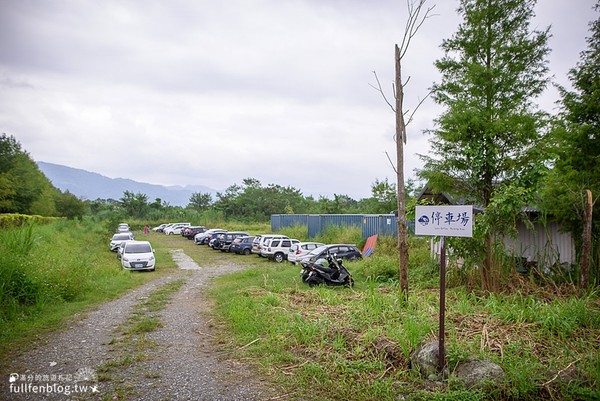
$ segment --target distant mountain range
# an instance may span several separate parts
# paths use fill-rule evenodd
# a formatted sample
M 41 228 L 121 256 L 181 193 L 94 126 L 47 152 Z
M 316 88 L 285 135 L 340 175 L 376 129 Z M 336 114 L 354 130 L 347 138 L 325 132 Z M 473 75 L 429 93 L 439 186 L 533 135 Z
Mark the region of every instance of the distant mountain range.
M 121 199 L 126 190 L 135 194 L 142 193 L 148 196 L 148 201 L 152 202 L 158 198 L 172 206 L 187 206 L 192 193 L 209 193 L 214 196 L 218 191 L 202 185 L 174 186 L 164 186 L 139 182 L 122 178 L 111 178 L 81 169 L 73 168 L 61 165 L 38 161 L 37 164 L 40 169 L 52 183 L 56 187 L 62 191 L 68 191 L 78 197 L 89 200 L 104 199 Z

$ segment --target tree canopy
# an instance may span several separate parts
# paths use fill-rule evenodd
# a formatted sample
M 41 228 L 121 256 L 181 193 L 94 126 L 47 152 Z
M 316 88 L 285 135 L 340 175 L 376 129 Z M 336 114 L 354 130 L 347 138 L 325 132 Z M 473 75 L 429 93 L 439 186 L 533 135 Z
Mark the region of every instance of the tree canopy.
M 546 180 L 545 207 L 573 232 L 580 233 L 582 228 L 583 198 L 583 190 L 590 189 L 597 199 L 600 193 L 600 26 L 599 18 L 590 23 L 590 35 L 587 39 L 588 48 L 580 54 L 581 60 L 569 71 L 569 78 L 574 90 L 560 89 L 562 99 L 560 103 L 561 109 L 553 134 L 554 144 L 553 153 L 554 167 Z M 596 223 L 594 231 L 599 236 L 600 226 Z M 600 211 L 596 205 L 594 212 L 596 217 Z M 600 2 L 595 7 L 596 12 L 600 11 Z
M 442 76 L 441 82 L 434 84 L 432 92 L 435 101 L 444 106 L 444 112 L 435 120 L 436 128 L 430 131 L 432 152 L 421 156 L 425 163 L 420 175 L 435 190 L 453 193 L 473 204 L 486 208 L 491 205 L 494 197 L 516 195 L 516 199 L 527 202 L 532 191 L 515 191 L 514 188 L 533 188 L 540 176 L 545 154 L 540 146 L 547 118 L 542 112 L 538 111 L 533 101 L 546 87 L 549 81 L 547 77 L 548 31 L 532 31 L 529 27 L 535 0 L 461 0 L 458 10 L 463 19 L 456 33 L 441 44 L 445 55 L 435 63 Z M 487 229 L 480 239 L 487 242 L 486 250 L 482 270 L 482 287 L 488 288 L 490 284 L 489 272 L 491 247 L 490 240 L 491 232 Z M 510 219 L 500 219 L 493 222 L 510 222 Z M 520 205 L 516 204 L 514 210 L 518 210 Z
M 11 213 L 34 214 L 45 216 L 61 216 L 70 218 L 81 217 L 84 209 L 82 201 L 67 192 L 63 194 L 55 187 L 39 169 L 36 163 L 13 136 L 3 133 L 0 137 L 0 213 Z

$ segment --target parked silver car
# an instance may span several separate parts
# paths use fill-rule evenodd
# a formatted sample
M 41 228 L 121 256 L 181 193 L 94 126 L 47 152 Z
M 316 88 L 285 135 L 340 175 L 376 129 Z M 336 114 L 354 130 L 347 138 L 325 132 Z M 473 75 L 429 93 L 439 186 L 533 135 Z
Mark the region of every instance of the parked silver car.
M 218 234 L 227 232 L 227 230 L 221 229 L 210 229 L 202 233 L 197 234 L 194 236 L 194 240 L 197 245 L 208 244 L 211 239 L 212 239 Z
M 315 249 L 326 244 L 317 242 L 299 242 L 301 243 L 294 244 L 290 247 L 289 252 L 287 256 L 288 261 L 293 264 L 298 264 L 302 257 L 306 255 Z
M 110 241 L 110 250 L 114 252 L 116 252 L 118 247 L 121 242 L 128 240 L 132 240 L 135 238 L 134 237 L 133 233 L 129 232 L 122 232 L 113 235 Z

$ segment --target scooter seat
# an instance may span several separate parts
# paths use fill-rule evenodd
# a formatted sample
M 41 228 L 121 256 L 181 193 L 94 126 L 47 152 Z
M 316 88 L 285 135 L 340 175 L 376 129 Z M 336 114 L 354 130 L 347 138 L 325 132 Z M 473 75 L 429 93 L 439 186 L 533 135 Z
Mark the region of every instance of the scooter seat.
M 315 266 L 315 268 L 327 274 L 332 275 L 335 273 L 338 273 L 338 269 L 326 267 L 320 266 Z

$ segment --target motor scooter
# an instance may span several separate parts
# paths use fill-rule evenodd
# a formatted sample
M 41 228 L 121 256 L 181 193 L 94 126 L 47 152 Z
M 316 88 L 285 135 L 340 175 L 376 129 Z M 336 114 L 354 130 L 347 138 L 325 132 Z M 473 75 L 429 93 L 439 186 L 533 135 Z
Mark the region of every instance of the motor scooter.
M 350 272 L 348 270 L 343 264 L 342 258 L 336 258 L 336 255 L 327 254 L 328 267 L 324 266 L 316 261 L 312 263 L 308 261 L 302 261 L 301 279 L 312 287 L 323 283 L 329 286 L 353 286 L 354 282 Z
M 301 278 L 303 282 L 307 282 L 308 277 L 312 270 L 314 265 L 317 265 L 323 267 L 323 263 L 325 263 L 325 259 L 318 259 L 312 263 L 308 260 L 304 260 L 300 263 L 302 267 L 300 274 Z M 327 254 L 326 260 L 330 269 L 337 269 L 338 267 L 331 255 Z

